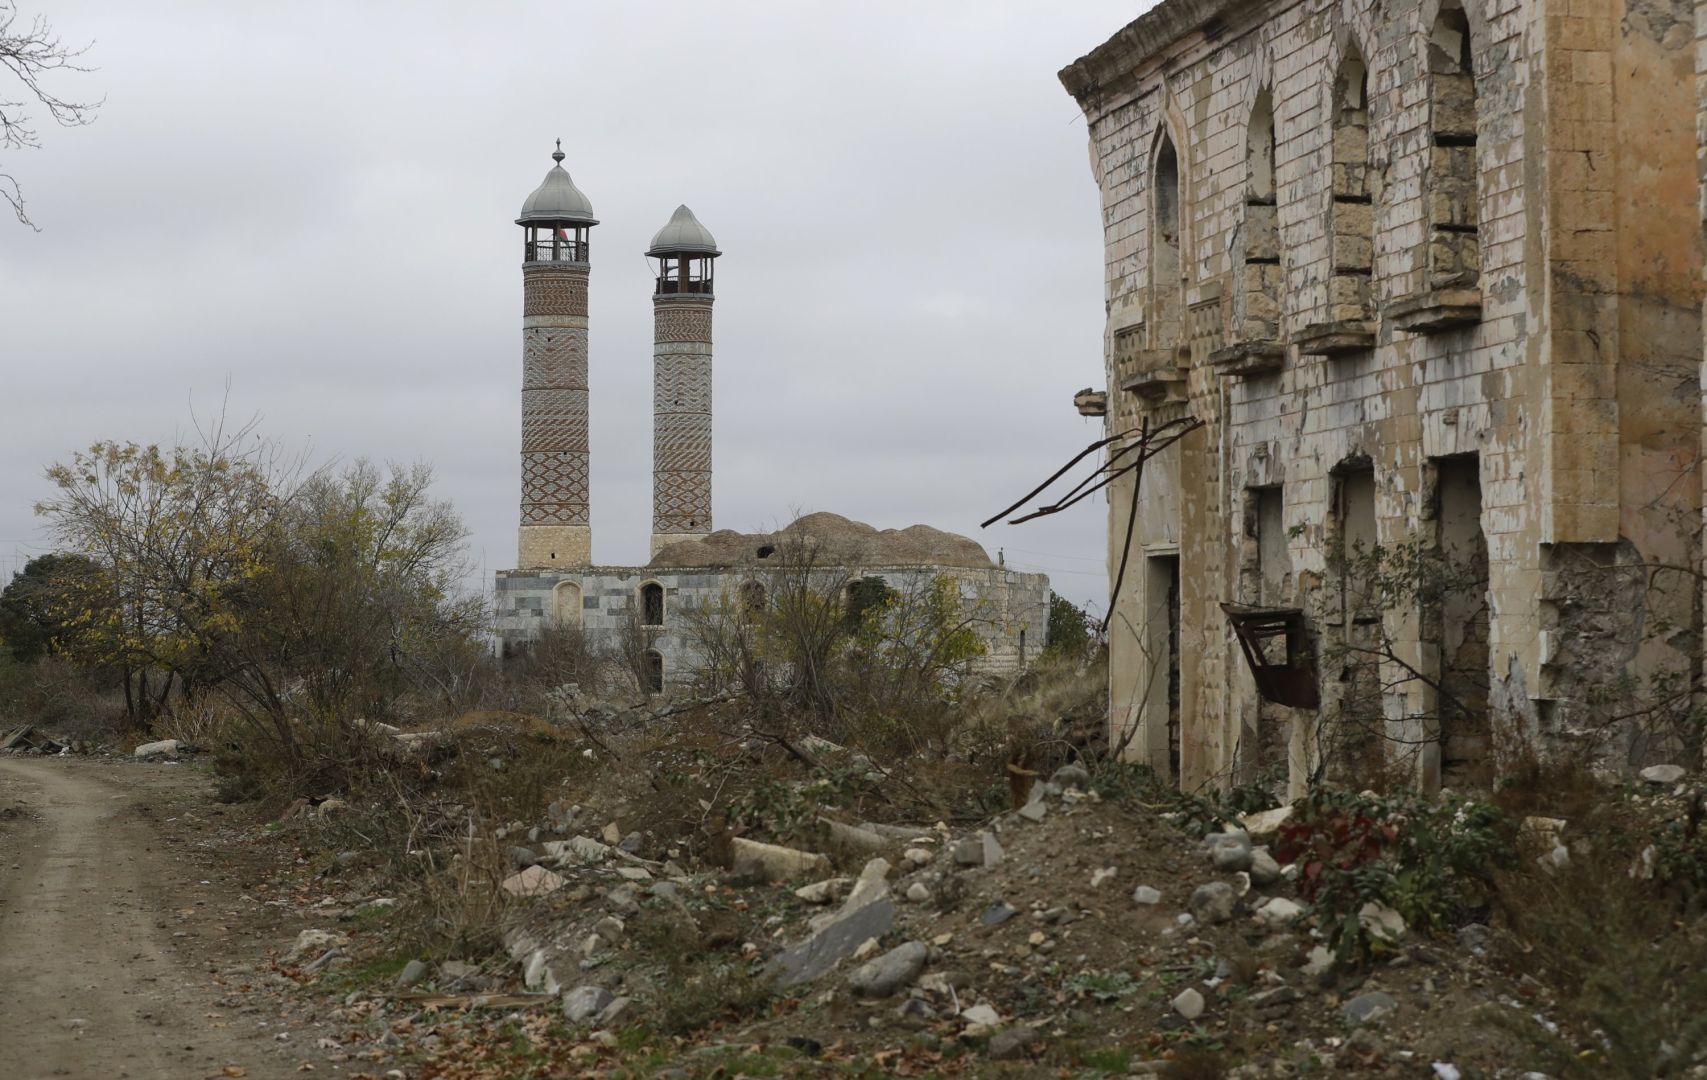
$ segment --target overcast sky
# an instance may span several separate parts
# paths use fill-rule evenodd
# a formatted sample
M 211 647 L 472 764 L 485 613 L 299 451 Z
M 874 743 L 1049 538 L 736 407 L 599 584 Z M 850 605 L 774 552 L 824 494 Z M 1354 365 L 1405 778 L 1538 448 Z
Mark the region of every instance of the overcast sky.
M 591 339 L 592 523 L 597 562 L 644 563 L 650 527 L 651 278 L 642 250 L 680 202 L 688 204 L 721 244 L 715 324 L 715 525 L 748 530 L 784 523 L 795 510 L 830 510 L 885 528 L 921 522 L 973 536 L 1012 565 L 1049 571 L 1059 593 L 1103 605 L 1104 502 L 1018 528 L 976 527 L 1099 435 L 1071 406 L 1073 391 L 1101 383 L 1101 227 L 1082 118 L 1054 74 L 1137 15 L 1133 0 L 1006 3 L 310 3 L 18 0 L 23 15 L 46 12 L 99 70 L 51 84 L 63 96 L 107 99 L 94 125 L 69 131 L 42 124 L 43 149 L 0 158 L 20 179 L 40 234 L 0 220 L 0 454 L 0 571 L 47 546 L 30 505 L 47 494 L 42 468 L 97 439 L 171 440 L 230 391 L 230 412 L 317 459 L 427 460 L 472 529 L 472 557 L 486 572 L 514 565 L 519 492 L 520 204 L 548 170 L 555 137 L 602 223 L 592 233 Z

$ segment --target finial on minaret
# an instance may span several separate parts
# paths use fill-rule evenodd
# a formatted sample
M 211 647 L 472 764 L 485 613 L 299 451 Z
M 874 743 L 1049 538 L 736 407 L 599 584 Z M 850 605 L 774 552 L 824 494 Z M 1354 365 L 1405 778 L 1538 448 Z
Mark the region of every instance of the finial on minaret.
M 560 164 L 567 157 L 561 149 L 561 139 L 556 139 L 556 149 L 552 155 L 553 160 Z

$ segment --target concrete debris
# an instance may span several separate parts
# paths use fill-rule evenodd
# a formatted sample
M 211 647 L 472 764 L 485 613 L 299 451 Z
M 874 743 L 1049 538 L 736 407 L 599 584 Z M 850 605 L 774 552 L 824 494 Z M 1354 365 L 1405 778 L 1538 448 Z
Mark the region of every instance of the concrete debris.
M 989 868 L 1000 864 L 1005 853 L 1001 845 L 993 833 L 985 831 L 958 841 L 953 847 L 953 859 L 959 866 Z
M 1661 764 L 1647 767 L 1641 770 L 1640 775 L 1643 780 L 1653 784 L 1670 786 L 1676 784 L 1686 775 L 1686 771 L 1683 767 L 1673 764 Z
M 1244 815 L 1239 820 L 1245 832 L 1253 839 L 1263 839 L 1275 835 L 1283 825 L 1289 821 L 1293 813 L 1293 806 L 1287 805 L 1277 808 Z
M 1049 784 L 1062 790 L 1073 789 L 1088 791 L 1090 787 L 1090 776 L 1087 770 L 1078 764 L 1068 764 L 1060 767 L 1050 777 Z
M 177 759 L 184 750 L 183 744 L 178 739 L 166 739 L 147 743 L 138 746 L 132 754 L 136 759 L 143 760 L 158 758 Z
M 1397 1001 L 1389 994 L 1377 990 L 1358 995 L 1347 1001 L 1341 1007 L 1341 1012 L 1346 1021 L 1354 1026 L 1360 1026 L 1378 1021 L 1395 1012 L 1398 1007 Z
M 849 988 L 857 997 L 887 997 L 912 984 L 922 972 L 929 958 L 929 946 L 920 941 L 912 941 L 901 945 L 864 964 L 849 976 Z
M 1291 926 L 1296 919 L 1304 913 L 1304 907 L 1285 897 L 1275 897 L 1262 906 L 1257 913 L 1264 925 L 1272 930 L 1282 930 Z
M 830 860 L 824 855 L 752 840 L 744 837 L 734 837 L 732 843 L 734 870 L 739 874 L 757 874 L 774 881 L 789 880 L 825 874 L 831 869 Z
M 1093 871 L 1090 883 L 1093 888 L 1101 887 L 1104 883 L 1113 879 L 1118 873 L 1118 869 L 1114 867 L 1102 867 Z
M 332 948 L 340 948 L 349 944 L 349 936 L 341 932 L 309 928 L 302 930 L 298 935 L 292 947 L 283 958 L 285 963 L 294 963 L 312 954 L 317 955 Z
M 1000 1014 L 991 1006 L 987 1004 L 978 1004 L 962 1010 L 959 1017 L 969 1024 L 995 1027 L 1003 1023 Z
M 835 877 L 805 885 L 794 890 L 794 895 L 804 902 L 814 904 L 824 904 L 829 903 L 845 894 L 852 882 L 848 877 Z
M 1018 816 L 1033 823 L 1041 823 L 1047 815 L 1047 806 L 1043 800 L 1041 788 L 1034 788 L 1032 798 L 1016 812 Z
M 579 865 L 603 862 L 611 856 L 611 850 L 609 846 L 584 835 L 577 835 L 563 841 L 548 841 L 543 843 L 541 847 L 546 856 L 564 865 Z
M 1204 1013 L 1206 1005 L 1205 1000 L 1200 992 L 1194 988 L 1188 987 L 1173 998 L 1171 1002 L 1172 1007 L 1176 1013 L 1188 1021 L 1195 1021 Z
M 527 868 L 504 880 L 501 884 L 501 889 L 510 895 L 520 897 L 533 897 L 546 895 L 559 889 L 566 883 L 561 876 L 543 867 L 535 865 Z
M 889 849 L 895 845 L 895 841 L 871 830 L 820 817 L 819 822 L 828 828 L 828 845 L 831 851 L 851 857 L 867 857 Z
M 894 906 L 886 894 L 853 909 L 841 911 L 831 920 L 804 940 L 778 954 L 765 968 L 779 989 L 787 989 L 807 983 L 830 971 L 837 963 L 851 955 L 865 942 L 886 934 L 894 922 Z
M 13 730 L 0 740 L 0 752 L 23 753 L 37 753 L 45 755 L 58 754 L 66 749 L 66 745 L 40 731 L 31 724 Z
M 1377 902 L 1371 901 L 1364 904 L 1358 913 L 1359 922 L 1364 931 L 1374 940 L 1391 946 L 1396 945 L 1405 937 L 1407 930 L 1406 922 L 1401 914 L 1393 909 Z
M 934 852 L 922 847 L 910 847 L 903 853 L 903 860 L 915 866 L 922 867 L 928 865 L 934 858 Z

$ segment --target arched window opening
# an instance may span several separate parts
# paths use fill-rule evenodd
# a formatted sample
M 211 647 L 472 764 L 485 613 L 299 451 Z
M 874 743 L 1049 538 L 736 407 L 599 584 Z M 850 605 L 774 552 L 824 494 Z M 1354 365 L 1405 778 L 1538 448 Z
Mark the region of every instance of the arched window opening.
M 856 629 L 875 613 L 880 613 L 895 594 L 884 578 L 878 576 L 862 577 L 848 585 L 845 595 L 844 617 L 848 627 Z
M 658 650 L 654 649 L 646 652 L 644 656 L 644 664 L 647 693 L 661 693 L 664 688 L 664 660 L 662 655 Z
M 766 606 L 766 590 L 762 583 L 755 581 L 749 581 L 742 584 L 740 588 L 740 598 L 741 606 L 747 613 L 755 613 L 763 611 Z
M 1330 322 L 1370 332 L 1368 346 L 1373 344 L 1373 298 L 1372 278 L 1377 180 L 1370 166 L 1370 119 L 1367 66 L 1358 51 L 1352 46 L 1342 62 L 1334 84 L 1331 277 L 1329 302 Z
M 642 619 L 642 625 L 656 627 L 664 625 L 665 608 L 663 587 L 654 581 L 642 585 L 640 592 Z
M 1281 336 L 1282 299 L 1284 292 L 1280 251 L 1273 103 L 1271 93 L 1265 88 L 1257 97 L 1247 130 L 1247 168 L 1248 176 L 1243 234 L 1244 260 L 1240 335 L 1244 342 L 1278 342 Z
M 1171 137 L 1163 130 L 1155 157 L 1151 189 L 1151 263 L 1150 286 L 1152 298 L 1150 318 L 1152 323 L 1151 348 L 1163 348 L 1177 344 L 1180 339 L 1183 285 L 1181 255 L 1182 217 L 1180 176 L 1178 156 Z
M 561 581 L 553 588 L 553 622 L 560 627 L 579 627 L 582 623 L 582 589 L 578 582 L 571 581 Z
M 1468 21 L 1461 7 L 1447 6 L 1441 10 L 1429 39 L 1428 60 L 1431 82 L 1431 143 L 1427 206 L 1432 235 L 1428 247 L 1428 282 L 1430 289 L 1469 288 L 1479 286 L 1480 270 L 1478 235 L 1477 100 Z

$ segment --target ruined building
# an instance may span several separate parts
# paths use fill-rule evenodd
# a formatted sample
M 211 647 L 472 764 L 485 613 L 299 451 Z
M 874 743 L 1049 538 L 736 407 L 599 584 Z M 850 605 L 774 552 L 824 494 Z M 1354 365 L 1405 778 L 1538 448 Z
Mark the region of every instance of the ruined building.
M 829 513 L 808 514 L 773 535 L 712 531 L 712 429 L 714 266 L 720 252 L 713 237 L 685 205 L 678 208 L 645 251 L 658 264 L 652 301 L 654 326 L 653 511 L 650 561 L 634 566 L 593 566 L 590 523 L 588 414 L 590 234 L 597 223 L 591 204 L 563 167 L 560 147 L 544 180 L 525 202 L 516 223 L 523 228 L 523 370 L 521 400 L 521 509 L 517 568 L 496 573 L 496 627 L 506 655 L 534 640 L 549 626 L 578 628 L 598 647 L 614 651 L 644 641 L 646 674 L 654 690 L 687 683 L 700 660 L 683 615 L 694 606 L 734 598 L 747 607 L 763 605 L 768 578 L 791 551 L 810 549 L 823 576 L 905 592 L 945 576 L 957 585 L 965 612 L 986 641 L 985 670 L 1015 672 L 1042 648 L 1047 625 L 1048 579 L 999 567 L 975 541 L 924 526 L 882 531 Z
M 1189 415 L 1204 424 L 1150 462 L 1137 489 L 1128 475 L 1110 489 L 1110 567 L 1128 565 L 1111 617 L 1111 730 L 1132 755 L 1174 773 L 1184 786 L 1284 775 L 1293 794 L 1314 778 L 1398 768 L 1425 786 L 1483 783 L 1512 755 L 1595 742 L 1607 762 L 1633 766 L 1678 750 L 1670 736 L 1701 665 L 1702 233 L 1697 203 L 1693 16 L 1689 8 L 1647 0 L 1438 0 L 1165 0 L 1060 73 L 1088 122 L 1092 171 L 1101 195 L 1106 271 L 1105 391 L 1080 395 L 1081 411 L 1105 415 L 1112 457 L 1149 427 Z

